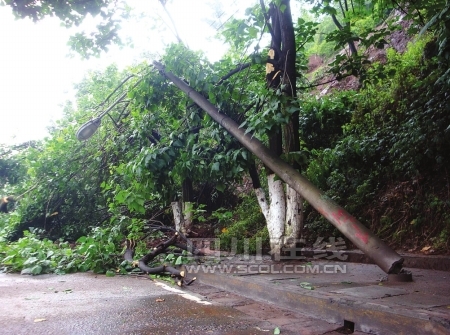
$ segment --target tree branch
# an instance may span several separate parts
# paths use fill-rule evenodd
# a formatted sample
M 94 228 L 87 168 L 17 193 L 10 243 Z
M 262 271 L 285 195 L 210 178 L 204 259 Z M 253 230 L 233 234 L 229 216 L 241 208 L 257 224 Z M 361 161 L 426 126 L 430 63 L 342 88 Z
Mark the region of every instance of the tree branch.
M 246 63 L 244 64 L 238 64 L 236 68 L 235 69 L 230 71 L 229 73 L 222 77 L 220 79 L 215 85 L 215 86 L 219 86 L 220 85 L 226 80 L 235 74 L 251 66 L 253 64 L 251 63 Z
M 185 45 L 180 37 L 178 32 L 174 21 L 168 10 L 167 10 L 165 5 L 166 1 L 167 0 L 159 0 L 165 12 L 169 18 L 175 31 L 174 33 L 179 43 Z
M 264 17 L 269 31 L 273 39 L 276 37 L 274 37 L 275 35 L 273 29 L 269 21 L 270 21 L 270 19 L 269 15 L 268 15 L 265 7 L 264 0 L 260 0 L 260 4 L 262 9 L 262 12 Z

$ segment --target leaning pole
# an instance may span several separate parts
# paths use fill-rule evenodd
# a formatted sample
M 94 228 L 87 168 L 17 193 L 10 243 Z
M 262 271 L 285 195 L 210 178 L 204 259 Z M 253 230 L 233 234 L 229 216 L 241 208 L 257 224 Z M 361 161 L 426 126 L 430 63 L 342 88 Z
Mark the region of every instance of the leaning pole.
M 291 166 L 280 158 L 275 155 L 261 142 L 243 129 L 233 120 L 227 116 L 220 113 L 218 109 L 199 93 L 192 88 L 179 78 L 169 72 L 165 71 L 165 67 L 160 63 L 155 61 L 153 64 L 155 68 L 159 70 L 161 74 L 171 81 L 190 98 L 233 136 L 243 145 L 273 171 L 287 184 L 294 189 L 328 220 L 356 246 L 368 256 L 385 272 L 389 274 L 396 274 L 400 272 L 402 268 L 403 258 L 344 209 L 337 204 Z

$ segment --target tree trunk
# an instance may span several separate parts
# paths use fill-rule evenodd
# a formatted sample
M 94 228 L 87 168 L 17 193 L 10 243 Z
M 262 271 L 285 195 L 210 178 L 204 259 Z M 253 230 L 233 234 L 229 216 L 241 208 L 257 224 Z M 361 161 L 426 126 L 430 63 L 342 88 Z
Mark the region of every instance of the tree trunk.
M 255 163 L 252 163 L 249 167 L 249 173 L 251 178 L 254 191 L 260 208 L 262 213 L 264 216 L 267 222 L 269 218 L 269 206 L 267 202 L 265 192 L 261 185 L 257 169 Z
M 285 60 L 285 69 L 283 78 L 284 90 L 284 94 L 290 98 L 284 107 L 286 109 L 295 104 L 296 94 L 296 70 L 295 66 L 296 58 L 296 52 L 295 35 L 289 3 L 289 1 L 285 1 L 286 9 L 279 13 L 282 32 L 283 53 Z M 303 225 L 303 198 L 294 190 L 290 186 L 286 185 L 286 212 L 284 228 L 284 247 L 289 248 L 295 247 L 297 240 L 300 239 Z M 299 110 L 291 114 L 289 124 L 284 127 L 284 145 L 286 153 L 300 152 L 299 127 Z M 299 170 L 300 166 L 293 158 L 290 162 L 294 169 Z
M 260 208 L 265 218 L 269 234 L 271 253 L 276 260 L 278 260 L 283 246 L 284 234 L 284 225 L 286 214 L 286 204 L 283 186 L 283 182 L 276 178 L 276 174 L 272 172 L 271 174 L 267 176 L 269 193 L 270 205 L 267 200 L 264 189 L 260 186 L 260 179 L 256 167 L 253 163 L 249 168 L 250 178 L 251 176 L 254 191 Z M 266 166 L 266 170 L 270 171 Z
M 262 211 L 265 215 L 270 240 L 271 252 L 274 258 L 278 259 L 283 245 L 284 223 L 286 215 L 286 204 L 283 186 L 283 182 L 277 178 L 275 174 L 270 168 L 266 166 L 269 194 L 269 205 L 265 198 L 264 192 L 260 187 L 255 193 Z M 282 71 L 279 65 L 282 61 L 282 54 L 281 50 L 282 44 L 282 28 L 280 22 L 280 17 L 278 8 L 271 2 L 269 11 L 271 20 L 271 28 L 272 37 L 271 48 L 268 55 L 271 62 L 266 64 L 266 82 L 269 89 L 278 89 L 281 82 Z M 283 143 L 282 130 L 281 126 L 273 126 L 269 135 L 269 148 L 277 157 L 281 156 L 283 149 Z
M 256 167 L 250 170 L 253 183 L 259 206 L 266 219 L 270 240 L 271 252 L 275 259 L 279 259 L 282 248 L 293 246 L 300 236 L 302 225 L 302 212 L 303 198 L 290 188 L 286 186 L 286 195 L 283 182 L 277 178 L 274 172 L 266 165 L 269 193 L 269 204 L 257 178 Z M 290 0 L 284 0 L 279 4 L 285 8 L 282 12 L 274 3 L 270 4 L 269 14 L 266 18 L 271 17 L 270 31 L 272 38 L 268 61 L 266 65 L 266 82 L 269 89 L 277 90 L 282 85 L 284 94 L 289 97 L 288 103 L 280 107 L 280 112 L 289 107 L 296 96 L 296 71 L 295 67 L 296 53 L 295 36 L 290 9 Z M 291 115 L 289 124 L 282 130 L 281 126 L 271 128 L 269 136 L 269 148 L 273 154 L 279 157 L 283 151 L 283 136 L 284 138 L 284 149 L 286 153 L 296 152 L 300 150 L 299 133 L 299 111 Z M 264 4 L 261 0 L 261 5 L 265 13 Z M 295 162 L 291 162 L 294 167 L 298 169 Z
M 188 235 L 190 231 L 192 226 L 193 210 L 193 189 L 192 180 L 189 178 L 184 178 L 182 185 L 182 212 L 184 221 L 182 231 L 183 234 Z
M 283 91 L 286 96 L 290 98 L 286 104 L 281 107 L 286 110 L 291 106 L 296 96 L 296 70 L 295 66 L 296 58 L 296 54 L 295 35 L 293 26 L 289 0 L 283 0 L 279 6 L 285 6 L 284 11 L 280 11 L 272 2 L 270 9 L 270 15 L 272 19 L 272 42 L 271 47 L 275 55 L 274 59 L 279 63 L 274 68 L 272 73 L 278 74 L 278 83 L 283 84 Z M 302 228 L 303 220 L 302 212 L 303 200 L 301 196 L 287 186 L 285 191 L 284 202 L 280 199 L 271 199 L 270 206 L 283 206 L 284 215 L 275 215 L 281 220 L 284 216 L 282 232 L 283 239 L 278 239 L 279 235 L 278 230 L 281 223 L 275 221 L 274 217 L 270 216 L 268 223 L 269 231 L 276 232 L 271 238 L 272 252 L 278 255 L 282 248 L 295 246 L 295 242 L 299 239 Z M 298 111 L 291 114 L 289 124 L 285 126 L 283 130 L 284 144 L 284 151 L 287 153 L 297 152 L 300 150 L 299 131 L 299 113 Z M 278 197 L 279 186 L 276 181 L 273 186 L 275 188 L 270 193 Z M 270 212 L 281 213 L 281 208 L 275 209 L 271 207 Z M 274 179 L 268 171 L 269 185 L 271 185 Z M 294 161 L 291 161 L 292 166 L 297 169 L 300 167 Z M 277 81 L 272 79 L 270 87 L 274 88 L 273 83 Z M 276 243 L 280 244 L 275 248 Z M 271 229 L 269 225 L 274 225 Z
M 357 49 L 354 43 L 354 41 L 350 40 L 347 41 L 349 48 L 351 52 L 352 56 L 357 56 L 358 52 L 357 53 Z M 337 27 L 339 30 L 343 30 L 344 28 L 337 19 L 335 15 L 333 13 L 331 16 L 334 23 Z
M 193 202 L 188 202 L 176 201 L 171 203 L 174 219 L 175 225 L 175 229 L 184 234 L 182 235 L 188 236 L 190 232 L 192 224 L 193 208 Z
M 283 184 L 282 180 L 276 178 L 277 176 L 273 173 L 268 176 L 269 199 L 270 199 L 269 213 L 267 223 L 270 241 L 271 253 L 274 258 L 278 261 L 283 247 L 284 235 L 284 224 L 286 217 L 286 203 Z
M 182 197 L 181 201 L 172 202 L 171 204 L 174 217 L 175 226 L 176 230 L 181 232 L 185 235 L 189 235 L 190 229 L 191 231 L 193 212 L 193 204 L 192 200 L 193 196 L 193 191 L 192 180 L 189 178 L 185 178 L 182 183 Z
M 192 202 L 183 202 L 182 206 L 184 222 L 183 220 L 183 226 L 181 231 L 184 235 L 189 236 L 192 227 L 193 215 L 194 203 Z
M 286 216 L 284 228 L 284 246 L 287 248 L 294 248 L 302 235 L 303 223 L 303 197 L 299 194 L 292 188 L 288 185 L 286 185 Z
M 182 213 L 182 207 L 180 202 L 178 201 L 174 202 L 172 202 L 171 205 L 173 213 L 174 218 L 175 228 L 177 231 L 181 231 L 182 229 L 182 224 L 183 220 Z

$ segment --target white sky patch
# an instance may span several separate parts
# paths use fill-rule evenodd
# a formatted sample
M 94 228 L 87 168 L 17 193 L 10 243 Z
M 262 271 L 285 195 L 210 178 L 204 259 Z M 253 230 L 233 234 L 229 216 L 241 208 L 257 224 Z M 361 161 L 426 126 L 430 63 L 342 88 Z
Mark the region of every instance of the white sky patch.
M 9 6 L 0 6 L 0 118 L 0 143 L 12 144 L 22 143 L 29 140 L 41 139 L 48 134 L 47 128 L 62 115 L 62 103 L 74 97 L 73 84 L 81 81 L 89 69 L 100 70 L 115 62 L 121 69 L 144 59 L 143 53 L 162 54 L 165 45 L 176 41 L 175 37 L 170 31 L 171 23 L 158 1 L 127 0 L 128 5 L 136 8 L 131 18 L 122 22 L 122 30 L 118 33 L 122 39 L 132 38 L 134 48 L 112 46 L 109 52 L 103 55 L 99 59 L 81 60 L 79 56 L 72 58 L 66 57 L 70 52 L 67 42 L 73 31 L 60 26 L 60 20 L 49 17 L 36 24 L 27 19 L 16 20 L 13 15 Z M 217 0 L 174 0 L 168 2 L 166 6 L 172 17 L 182 40 L 193 50 L 203 50 L 211 61 L 219 60 L 229 47 L 214 38 L 216 31 L 211 25 L 211 21 L 225 21 L 232 15 L 242 15 L 243 11 L 257 0 L 232 0 L 225 2 Z M 221 4 L 225 12 L 219 19 L 215 19 L 214 8 Z M 88 31 L 93 25 L 93 20 L 88 18 L 83 24 Z M 139 11 L 148 15 L 136 16 Z M 235 12 L 239 7 L 240 13 Z
M 198 297 L 176 288 L 172 287 L 160 282 L 155 282 L 155 286 L 156 285 L 166 290 L 177 294 L 186 299 L 205 305 L 212 305 L 212 303 L 201 299 Z
M 0 99 L 1 105 L 0 142 L 11 142 L 12 136 L 17 136 L 14 142 L 19 142 L 27 139 L 36 130 L 36 137 L 42 137 L 45 133 L 45 127 L 50 119 L 58 112 L 58 104 L 64 101 L 64 87 L 74 79 L 74 67 L 65 66 L 65 55 L 67 51 L 66 43 L 68 36 L 67 32 L 59 28 L 58 22 L 51 20 L 35 24 L 27 20 L 15 21 L 7 7 L 0 7 L 0 43 L 2 51 L 0 55 Z

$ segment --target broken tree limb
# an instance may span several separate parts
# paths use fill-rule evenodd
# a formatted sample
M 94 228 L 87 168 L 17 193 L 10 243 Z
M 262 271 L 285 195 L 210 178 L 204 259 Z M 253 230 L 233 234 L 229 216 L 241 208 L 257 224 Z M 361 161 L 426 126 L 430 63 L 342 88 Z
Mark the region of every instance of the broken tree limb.
M 148 225 L 145 227 L 153 231 L 159 230 L 162 231 L 170 231 L 178 233 L 180 239 L 185 241 L 185 244 L 178 242 L 175 243 L 174 246 L 187 251 L 191 253 L 196 256 L 205 256 L 205 254 L 200 250 L 193 245 L 192 241 L 187 238 L 184 234 L 178 231 L 177 230 L 167 226 L 157 225 L 151 224 L 153 225 Z
M 124 255 L 124 259 L 131 263 L 135 261 L 133 259 L 134 253 L 134 249 L 135 251 L 136 244 L 134 240 L 126 240 L 126 249 Z
M 186 272 L 184 268 L 179 270 L 169 265 L 165 264 L 153 267 L 147 265 L 157 256 L 163 253 L 167 253 L 170 246 L 177 246 L 181 249 L 190 251 L 193 255 L 195 251 L 197 255 L 202 254 L 198 249 L 193 248 L 189 249 L 187 245 L 178 241 L 182 234 L 175 232 L 175 234 L 166 241 L 159 244 L 143 257 L 137 261 L 133 259 L 136 243 L 134 240 L 126 240 L 126 249 L 124 255 L 125 260 L 139 267 L 139 269 L 148 274 L 162 274 L 167 273 L 176 278 L 177 286 L 189 285 L 196 279 L 194 278 L 190 280 L 186 278 Z M 189 241 L 183 236 L 188 244 Z
M 178 233 L 175 233 L 175 235 L 171 237 L 168 241 L 161 243 L 155 247 L 154 247 L 152 251 L 143 257 L 139 260 L 140 263 L 143 262 L 143 264 L 147 264 L 148 262 L 152 260 L 158 255 L 165 252 L 168 247 L 174 244 L 176 240 L 178 237 Z

